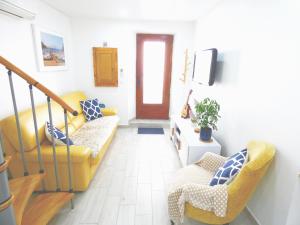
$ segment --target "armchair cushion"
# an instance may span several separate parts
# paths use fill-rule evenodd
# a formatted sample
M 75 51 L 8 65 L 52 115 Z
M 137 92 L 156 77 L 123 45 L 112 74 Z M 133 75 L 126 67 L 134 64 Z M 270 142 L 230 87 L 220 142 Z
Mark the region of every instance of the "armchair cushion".
M 210 183 L 210 186 L 212 186 L 220 184 L 227 184 L 232 180 L 233 180 L 235 176 L 239 173 L 244 164 L 247 163 L 248 155 L 247 149 L 244 149 L 230 157 L 224 164 L 223 166 L 219 167 L 219 168 L 216 172 Z
M 206 152 L 201 159 L 197 162 L 195 163 L 199 166 L 205 169 L 214 173 L 216 172 L 219 167 L 223 166 L 226 161 L 229 158 L 210 152 Z
M 209 186 L 209 183 L 213 176 L 214 171 L 208 170 L 196 164 L 187 166 L 181 169 L 176 173 L 172 182 L 171 183 L 168 194 L 168 206 L 170 218 L 177 224 L 183 223 L 185 206 L 185 203 L 189 203 L 195 207 L 205 210 L 214 212 L 215 215 L 222 217 L 226 216 L 227 202 L 228 195 L 227 192 L 227 185 L 217 185 L 213 187 Z M 203 158 L 197 163 L 201 162 L 201 164 L 206 166 L 215 164 L 210 164 L 208 159 L 213 159 L 215 154 L 211 153 L 203 156 Z M 218 157 L 216 154 L 216 160 L 212 162 L 224 161 L 225 157 Z

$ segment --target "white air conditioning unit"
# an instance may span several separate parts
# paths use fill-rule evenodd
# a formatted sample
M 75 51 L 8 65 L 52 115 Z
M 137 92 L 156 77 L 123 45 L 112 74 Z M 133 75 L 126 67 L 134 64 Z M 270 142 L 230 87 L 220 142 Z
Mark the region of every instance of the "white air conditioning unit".
M 14 3 L 11 2 L 6 0 L 0 0 L 0 13 L 17 17 L 19 18 L 33 20 L 35 17 L 35 13 L 34 13 L 19 6 Z

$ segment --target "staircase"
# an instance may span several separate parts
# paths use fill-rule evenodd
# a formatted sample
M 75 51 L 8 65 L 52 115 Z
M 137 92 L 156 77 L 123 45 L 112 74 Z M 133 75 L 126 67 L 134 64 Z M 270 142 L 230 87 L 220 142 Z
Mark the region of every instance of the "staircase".
M 44 176 L 45 178 L 44 165 L 41 157 L 39 136 L 37 129 L 37 120 L 35 112 L 35 107 L 33 90 L 37 89 L 45 94 L 47 99 L 50 125 L 53 130 L 51 107 L 51 99 L 59 104 L 63 110 L 65 121 L 65 132 L 68 139 L 68 120 L 67 115 L 68 111 L 76 117 L 78 113 L 67 104 L 63 100 L 23 71 L 4 58 L 0 56 L 0 62 L 7 70 L 9 81 L 17 128 L 17 132 L 19 144 L 24 173 L 25 176 L 9 180 L 7 173 L 9 167 L 10 157 L 5 157 L 5 150 L 2 145 L 1 130 L 0 131 L 0 218 L 0 225 L 46 225 L 62 208 L 66 203 L 70 202 L 72 208 L 74 207 L 72 199 L 74 198 L 71 165 L 70 149 L 69 142 L 66 146 L 68 164 L 69 188 L 69 192 L 61 192 L 58 181 L 56 192 L 47 192 L 44 187 Z M 20 125 L 17 105 L 13 83 L 13 74 L 19 76 L 28 84 L 32 109 L 32 113 L 37 147 L 37 155 L 39 163 L 39 170 L 34 174 L 29 174 L 26 159 L 24 155 L 24 151 L 22 135 Z M 55 144 L 53 144 L 53 157 L 56 180 L 59 180 L 57 171 L 56 150 Z M 42 186 L 41 192 L 35 193 L 33 192 Z
M 24 177 L 13 179 L 9 181 L 9 186 L 11 193 L 14 197 L 13 206 L 17 225 L 46 225 L 60 210 L 63 206 L 73 198 L 73 193 L 64 192 L 44 193 L 38 194 L 35 196 L 32 195 L 34 190 L 39 186 L 42 180 L 44 175 L 37 174 Z
M 170 126 L 170 120 L 166 120 L 148 119 L 138 119 L 134 118 L 129 121 L 130 126 L 134 127 L 138 127 L 155 128 L 169 128 Z

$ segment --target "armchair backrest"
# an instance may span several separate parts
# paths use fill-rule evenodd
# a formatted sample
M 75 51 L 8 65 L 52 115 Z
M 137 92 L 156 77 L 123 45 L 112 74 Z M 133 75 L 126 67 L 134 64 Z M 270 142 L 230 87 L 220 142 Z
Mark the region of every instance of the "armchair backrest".
M 243 167 L 241 171 L 233 181 L 228 187 L 228 206 L 227 210 L 228 216 L 234 218 L 243 210 L 251 196 L 255 190 L 260 181 L 265 174 L 275 155 L 275 150 L 274 146 L 265 142 L 259 141 L 252 141 L 248 143 L 247 147 L 249 155 L 249 160 L 245 166 Z

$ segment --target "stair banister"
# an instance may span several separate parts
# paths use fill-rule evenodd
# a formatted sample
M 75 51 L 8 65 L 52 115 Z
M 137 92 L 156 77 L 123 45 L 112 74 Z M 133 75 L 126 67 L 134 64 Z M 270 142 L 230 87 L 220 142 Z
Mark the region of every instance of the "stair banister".
M 39 173 L 42 174 L 45 172 L 44 165 L 42 158 L 41 153 L 40 141 L 38 133 L 37 119 L 36 114 L 35 105 L 33 91 L 33 87 L 30 83 L 29 88 L 31 103 L 32 113 L 34 125 L 35 135 L 36 142 L 37 148 L 38 157 L 39 167 Z M 45 191 L 45 182 L 43 178 L 42 183 L 42 190 Z
M 68 111 L 64 110 L 64 115 L 65 127 L 67 143 L 67 150 L 68 166 L 68 170 L 69 186 L 69 192 L 72 193 L 73 191 L 73 176 L 71 166 L 71 162 L 70 147 L 69 138 L 68 121 L 67 112 Z M 71 207 L 73 210 L 74 206 L 73 200 L 71 200 L 71 201 Z
M 58 171 L 58 166 L 56 152 L 56 145 L 54 139 L 54 134 L 53 136 L 54 130 L 53 120 L 52 116 L 51 105 L 51 101 L 50 97 L 47 97 L 48 112 L 49 116 L 50 130 L 51 136 L 52 148 L 54 164 L 55 177 L 56 181 L 56 191 L 60 191 L 61 190 L 60 185 L 60 183 Z
M 54 127 L 51 109 L 51 100 L 52 100 L 59 104 L 63 109 L 65 124 L 66 134 L 67 138 L 69 137 L 68 130 L 68 121 L 67 114 L 68 112 L 77 117 L 78 112 L 71 107 L 59 97 L 47 88 L 38 82 L 26 73 L 4 58 L 0 56 L 0 62 L 8 71 L 9 81 L 10 87 L 13 103 L 15 115 L 16 122 L 21 156 L 23 163 L 24 175 L 27 176 L 28 174 L 28 168 L 25 156 L 22 135 L 20 127 L 19 115 L 17 107 L 14 89 L 12 76 L 12 72 L 20 77 L 26 81 L 29 85 L 31 104 L 35 134 L 36 139 L 38 156 L 39 166 L 39 173 L 44 173 L 44 167 L 41 155 L 40 142 L 38 134 L 36 113 L 33 92 L 33 87 L 35 87 L 45 94 L 47 97 L 47 101 L 51 134 L 53 131 Z M 57 158 L 56 155 L 56 148 L 55 143 L 52 136 L 53 157 L 55 174 L 56 182 L 56 192 L 61 190 L 59 178 Z M 67 160 L 68 164 L 69 186 L 69 192 L 72 193 L 73 191 L 73 184 L 72 175 L 71 164 L 70 147 L 68 142 L 67 144 Z M 0 201 L 2 194 L 2 188 L 0 185 Z M 45 191 L 45 184 L 43 180 L 42 186 Z M 72 209 L 74 206 L 73 201 L 71 203 Z M 2 151 L 0 153 L 2 156 Z
M 1 56 L 0 57 L 0 64 L 1 64 L 6 67 L 6 69 L 13 72 L 28 82 L 28 84 L 30 84 L 34 86 L 49 97 L 54 101 L 60 105 L 64 109 L 71 113 L 72 115 L 77 116 L 78 114 L 79 113 L 75 110 L 59 97 L 50 90 L 23 71 L 7 60 Z
M 28 176 L 29 175 L 27 162 L 25 158 L 25 153 L 23 141 L 22 134 L 20 126 L 18 110 L 17 106 L 16 101 L 15 95 L 13 82 L 12 78 L 12 74 L 10 70 L 8 71 L 9 81 L 10 87 L 13 104 L 14 111 L 15 117 L 16 122 L 18 139 L 20 151 L 21 158 L 23 166 L 24 176 Z

